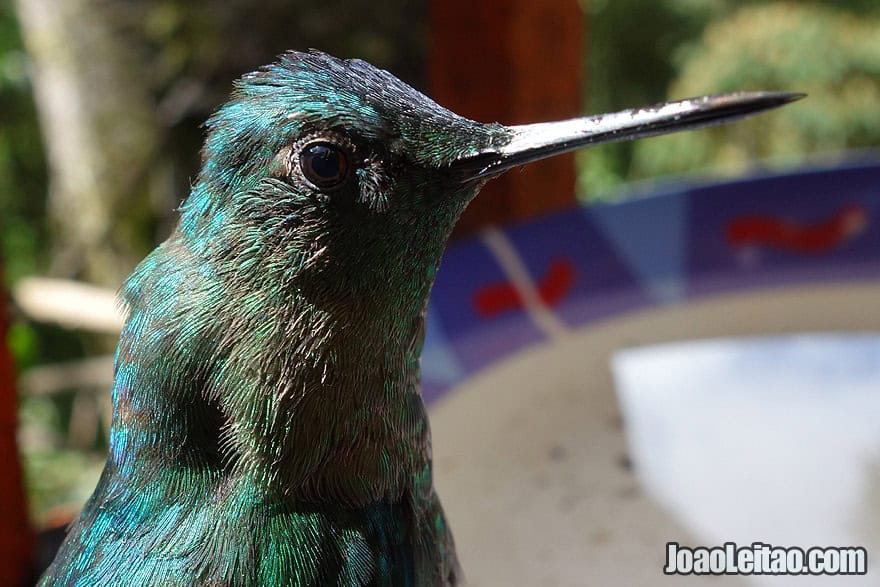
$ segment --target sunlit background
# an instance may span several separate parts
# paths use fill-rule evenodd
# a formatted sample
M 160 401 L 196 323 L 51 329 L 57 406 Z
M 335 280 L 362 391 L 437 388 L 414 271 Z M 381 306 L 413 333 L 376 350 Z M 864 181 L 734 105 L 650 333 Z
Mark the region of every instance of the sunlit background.
M 360 57 L 389 70 L 421 90 L 426 90 L 428 9 L 424 3 L 399 0 L 301 1 L 132 0 L 127 2 L 20 0 L 0 5 L 0 257 L 13 312 L 8 342 L 18 367 L 19 437 L 32 521 L 38 529 L 67 523 L 92 491 L 105 457 L 109 415 L 110 363 L 119 324 L 110 311 L 113 293 L 138 261 L 172 230 L 176 209 L 197 171 L 203 122 L 225 98 L 234 79 L 287 49 L 315 47 L 345 57 Z M 880 6 L 875 0 L 778 1 L 694 0 L 581 0 L 584 35 L 583 112 L 603 112 L 701 94 L 753 89 L 807 91 L 808 100 L 736 125 L 584 150 L 577 155 L 577 193 L 584 204 L 615 202 L 683 181 L 699 182 L 833 166 L 849 160 L 877 161 L 880 133 Z M 880 377 L 877 336 L 816 335 L 808 337 L 734 340 L 624 350 L 613 359 L 613 372 L 627 431 L 627 455 L 607 455 L 636 465 L 639 481 L 662 508 L 702 540 L 770 540 L 830 543 L 851 538 L 843 511 L 861 515 L 855 493 L 814 514 L 821 522 L 800 535 L 798 521 L 766 512 L 729 524 L 722 504 L 735 497 L 764 495 L 766 508 L 788 501 L 787 469 L 762 463 L 753 473 L 762 483 L 718 474 L 719 462 L 737 463 L 782 437 L 789 445 L 773 445 L 818 495 L 829 482 L 848 489 L 858 485 L 859 464 L 836 456 L 855 452 L 877 464 Z M 77 281 L 61 289 L 39 277 Z M 741 436 L 752 444 L 725 445 L 726 439 Z M 716 536 L 716 527 L 731 528 L 728 534 Z

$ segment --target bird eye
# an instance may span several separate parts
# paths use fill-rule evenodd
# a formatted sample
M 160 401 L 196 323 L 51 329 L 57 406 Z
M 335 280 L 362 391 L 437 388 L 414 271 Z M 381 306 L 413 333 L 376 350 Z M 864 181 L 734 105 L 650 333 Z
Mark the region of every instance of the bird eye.
M 339 186 L 347 179 L 349 168 L 348 153 L 337 145 L 324 141 L 307 144 L 303 147 L 299 157 L 300 166 L 304 177 L 316 187 L 326 189 Z

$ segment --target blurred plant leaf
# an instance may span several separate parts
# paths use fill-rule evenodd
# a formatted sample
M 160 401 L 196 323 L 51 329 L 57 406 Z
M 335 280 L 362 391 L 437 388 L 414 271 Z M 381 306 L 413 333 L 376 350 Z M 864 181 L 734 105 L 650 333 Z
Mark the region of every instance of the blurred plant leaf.
M 797 104 L 745 121 L 696 133 L 685 133 L 636 144 L 632 177 L 649 177 L 711 167 L 717 172 L 738 173 L 748 170 L 754 160 L 787 166 L 796 164 L 809 154 L 833 153 L 880 144 L 880 19 L 876 17 L 860 17 L 829 7 L 809 4 L 773 3 L 742 8 L 723 20 L 707 27 L 700 42 L 684 53 L 681 60 L 681 73 L 671 86 L 670 96 L 689 96 L 707 91 L 718 92 L 757 89 L 808 92 L 809 98 Z

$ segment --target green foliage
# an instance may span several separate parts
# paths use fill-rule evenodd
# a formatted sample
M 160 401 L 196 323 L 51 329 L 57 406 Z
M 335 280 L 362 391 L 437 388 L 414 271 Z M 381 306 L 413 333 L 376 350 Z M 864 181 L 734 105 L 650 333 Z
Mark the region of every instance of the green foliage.
M 23 370 L 40 362 L 40 358 L 38 352 L 39 348 L 39 344 L 35 330 L 29 325 L 22 322 L 17 322 L 12 324 L 7 333 L 7 343 L 12 354 L 16 359 L 16 364 L 19 370 Z
M 4 259 L 6 279 L 11 282 L 23 275 L 34 273 L 45 260 L 41 252 L 41 244 L 46 235 L 43 220 L 45 211 L 46 169 L 41 138 L 27 73 L 28 60 L 22 46 L 14 13 L 8 5 L 0 3 L 0 127 L 3 131 L 0 135 L 0 259 Z
M 744 172 L 757 158 L 777 167 L 795 165 L 809 155 L 880 145 L 880 111 L 876 108 L 880 94 L 880 4 L 871 0 L 792 2 L 768 2 L 764 0 L 664 0 L 650 5 L 632 0 L 591 3 L 592 25 L 588 103 L 591 112 L 609 111 L 657 101 L 711 93 L 755 89 L 808 92 L 809 98 L 797 104 L 735 125 L 588 150 L 579 155 L 579 186 L 583 199 L 592 200 L 610 197 L 623 182 L 702 169 L 715 174 Z
M 41 525 L 52 522 L 53 512 L 60 520 L 76 513 L 94 489 L 104 463 L 104 459 L 96 454 L 72 449 L 54 448 L 49 450 L 31 451 L 23 462 L 26 481 L 29 489 L 29 506 L 35 521 Z
M 671 86 L 671 95 L 694 95 L 705 91 L 722 92 L 750 89 L 807 91 L 809 98 L 798 104 L 739 124 L 696 133 L 676 135 L 636 145 L 633 175 L 639 177 L 681 172 L 711 166 L 717 171 L 728 173 L 746 171 L 754 160 L 771 160 L 787 165 L 798 163 L 808 154 L 837 152 L 847 149 L 868 147 L 880 143 L 880 39 L 880 19 L 856 16 L 823 6 L 776 3 L 742 8 L 724 20 L 708 27 L 699 43 L 682 54 L 680 75 Z

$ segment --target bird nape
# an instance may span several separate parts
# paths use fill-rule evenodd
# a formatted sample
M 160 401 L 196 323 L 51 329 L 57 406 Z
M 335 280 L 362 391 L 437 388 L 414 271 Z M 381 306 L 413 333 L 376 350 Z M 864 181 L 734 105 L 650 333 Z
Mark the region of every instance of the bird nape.
M 138 266 L 122 290 L 128 313 L 117 351 L 109 454 L 100 482 L 40 584 L 48 585 L 455 585 L 460 577 L 452 537 L 433 487 L 429 425 L 420 393 L 419 360 L 429 293 L 448 235 L 463 209 L 485 182 L 512 167 L 595 143 L 630 139 L 718 123 L 791 102 L 800 95 L 758 92 L 705 97 L 607 115 L 516 127 L 478 123 L 452 113 L 387 73 L 359 60 L 343 60 L 315 52 L 291 52 L 237 82 L 230 101 L 209 119 L 201 170 L 172 235 Z

